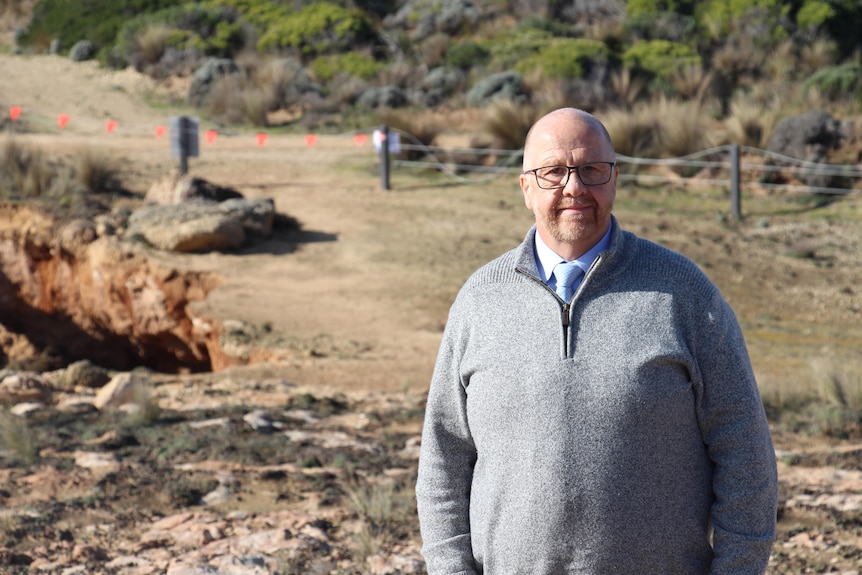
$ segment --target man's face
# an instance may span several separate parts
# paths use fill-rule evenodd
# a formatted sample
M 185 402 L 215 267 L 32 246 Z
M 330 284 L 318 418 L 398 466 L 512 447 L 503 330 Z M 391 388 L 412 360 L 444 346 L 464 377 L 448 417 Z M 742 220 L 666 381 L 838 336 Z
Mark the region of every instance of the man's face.
M 610 181 L 603 185 L 585 186 L 575 172 L 571 173 L 565 186 L 553 189 L 540 189 L 533 172 L 520 175 L 520 183 L 524 196 L 526 207 L 534 213 L 538 232 L 547 245 L 566 259 L 573 259 L 582 255 L 596 244 L 603 236 L 610 225 L 612 209 L 615 197 L 618 168 L 613 166 Z M 525 168 L 531 169 L 549 166 L 577 166 L 592 162 L 615 162 L 615 157 L 610 144 L 599 130 L 581 117 L 563 114 L 547 118 L 537 125 L 525 151 Z

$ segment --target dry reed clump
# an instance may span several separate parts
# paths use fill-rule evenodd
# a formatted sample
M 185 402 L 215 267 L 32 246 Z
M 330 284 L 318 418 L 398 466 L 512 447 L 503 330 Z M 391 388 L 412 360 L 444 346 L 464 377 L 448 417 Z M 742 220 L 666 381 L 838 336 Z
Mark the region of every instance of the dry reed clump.
M 361 520 L 361 526 L 355 537 L 359 558 L 363 564 L 367 558 L 389 548 L 391 543 L 405 536 L 415 535 L 416 527 L 415 523 L 416 505 L 413 485 L 409 485 L 405 482 L 388 478 L 367 480 L 347 479 L 342 481 L 341 488 L 347 500 L 347 507 Z
M 401 132 L 409 134 L 411 141 L 401 141 L 405 144 L 420 144 L 426 146 L 433 146 L 442 129 L 436 118 L 429 114 L 420 114 L 413 110 L 381 108 L 376 111 L 376 116 L 381 123 Z M 407 157 L 416 155 L 411 153 Z M 420 151 L 419 156 L 423 155 Z
M 135 38 L 136 48 L 136 55 L 138 67 L 142 69 L 159 62 L 166 50 L 171 33 L 171 29 L 164 25 L 154 25 L 146 28 Z
M 482 128 L 493 138 L 492 146 L 508 149 L 519 149 L 523 146 L 527 133 L 534 122 L 543 115 L 543 111 L 535 106 L 518 104 L 508 99 L 498 99 L 490 103 L 485 110 L 482 119 Z
M 744 146 L 765 148 L 768 144 L 777 120 L 777 114 L 755 101 L 750 97 L 743 94 L 733 98 L 730 104 L 728 116 L 724 119 L 725 139 L 730 143 L 734 143 Z
M 38 451 L 35 440 L 31 431 L 24 419 L 11 413 L 5 409 L 0 409 L 0 448 L 8 452 L 27 466 L 34 464 L 38 458 Z
M 611 86 L 617 100 L 623 107 L 632 108 L 641 97 L 647 87 L 647 82 L 644 77 L 633 73 L 630 68 L 625 67 L 618 72 L 611 74 Z
M 159 419 L 162 410 L 157 400 L 153 395 L 152 386 L 145 384 L 136 384 L 133 391 L 133 402 L 134 407 L 129 413 L 129 424 L 139 426 L 147 426 L 154 423 Z
M 635 106 L 631 111 L 618 108 L 612 108 L 597 114 L 608 130 L 617 153 L 625 156 L 645 158 L 654 158 L 659 156 L 661 143 L 659 136 L 660 119 L 654 116 L 653 111 L 644 106 Z
M 712 133 L 711 111 L 696 101 L 683 101 L 660 98 L 648 104 L 654 116 L 658 118 L 659 136 L 662 153 L 670 157 L 680 157 L 704 150 L 713 146 Z
M 75 175 L 75 183 L 85 190 L 94 193 L 108 192 L 117 188 L 119 171 L 113 158 L 92 148 L 85 148 L 77 153 L 72 157 L 73 171 Z
M 843 438 L 862 435 L 862 363 L 851 361 L 838 364 L 830 360 L 816 360 L 812 362 L 813 382 L 819 401 L 814 411 L 813 420 L 815 431 L 834 437 Z
M 21 144 L 10 135 L 0 148 L 0 197 L 9 198 L 31 198 L 40 197 L 49 193 L 54 177 L 54 171 L 44 152 L 38 148 Z
M 694 101 L 701 105 L 709 94 L 713 84 L 713 73 L 704 70 L 703 66 L 697 65 L 688 65 L 676 69 L 672 75 L 670 80 L 680 98 L 687 101 Z
M 249 70 L 247 74 L 235 74 L 224 76 L 214 85 L 207 102 L 208 113 L 228 123 L 241 123 L 247 121 L 253 125 L 264 127 L 268 125 L 268 114 L 276 108 L 279 102 L 279 95 L 283 94 L 288 75 L 279 75 L 273 67 L 263 67 L 258 77 L 257 69 Z

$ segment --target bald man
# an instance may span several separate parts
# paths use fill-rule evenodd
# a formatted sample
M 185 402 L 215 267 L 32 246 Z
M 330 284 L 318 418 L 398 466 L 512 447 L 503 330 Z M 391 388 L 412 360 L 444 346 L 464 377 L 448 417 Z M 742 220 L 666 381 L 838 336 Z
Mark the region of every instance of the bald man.
M 775 535 L 777 476 L 774 450 L 748 354 L 736 317 L 714 284 L 688 258 L 622 230 L 612 212 L 619 172 L 610 136 L 595 116 L 567 107 L 547 114 L 532 127 L 525 142 L 521 187 L 526 207 L 535 214 L 535 222 L 522 244 L 476 271 L 461 289 L 450 311 L 429 390 L 416 490 L 424 554 L 430 575 L 544 575 L 757 574 L 765 572 Z

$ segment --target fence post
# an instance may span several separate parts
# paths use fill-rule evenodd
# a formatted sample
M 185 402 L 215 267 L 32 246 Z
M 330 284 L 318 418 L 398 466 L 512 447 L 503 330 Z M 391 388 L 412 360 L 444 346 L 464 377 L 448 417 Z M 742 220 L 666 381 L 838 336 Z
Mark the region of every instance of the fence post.
M 189 140 L 190 124 L 189 119 L 185 116 L 181 116 L 179 119 L 179 141 L 180 159 L 179 174 L 182 176 L 188 174 Z
M 390 190 L 389 145 L 389 129 L 387 125 L 383 125 L 380 131 L 381 135 L 380 150 L 381 178 L 381 186 L 383 190 Z
M 742 216 L 741 211 L 740 173 L 740 150 L 738 144 L 730 144 L 730 180 L 731 210 L 732 216 L 736 219 L 741 219 Z

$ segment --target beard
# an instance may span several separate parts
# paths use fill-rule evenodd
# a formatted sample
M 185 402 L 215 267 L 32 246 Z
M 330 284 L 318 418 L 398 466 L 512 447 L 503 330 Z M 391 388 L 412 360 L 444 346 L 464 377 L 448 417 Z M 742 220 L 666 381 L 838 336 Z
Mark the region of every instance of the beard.
M 562 210 L 573 206 L 572 201 L 560 201 L 550 212 L 539 215 L 544 226 L 555 240 L 564 243 L 574 242 L 583 240 L 601 231 L 605 230 L 610 221 L 611 206 L 601 206 L 593 204 L 593 210 L 583 214 L 565 215 Z

